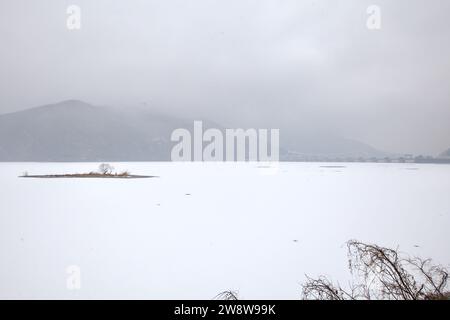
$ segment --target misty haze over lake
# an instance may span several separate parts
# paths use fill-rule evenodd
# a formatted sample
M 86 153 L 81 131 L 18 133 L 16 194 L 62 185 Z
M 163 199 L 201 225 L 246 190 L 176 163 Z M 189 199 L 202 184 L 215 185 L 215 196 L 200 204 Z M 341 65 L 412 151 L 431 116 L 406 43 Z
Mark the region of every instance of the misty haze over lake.
M 81 9 L 81 30 L 67 30 L 67 2 L 17 0 L 0 2 L 0 35 L 2 42 L 0 53 L 0 114 L 77 98 L 94 105 L 114 106 L 122 109 L 141 108 L 154 112 L 192 119 L 210 119 L 226 127 L 280 128 L 282 135 L 308 139 L 315 136 L 334 136 L 361 142 L 387 153 L 437 155 L 450 147 L 450 108 L 449 43 L 450 27 L 447 16 L 450 6 L 447 0 L 423 1 L 377 1 L 381 11 L 381 30 L 367 29 L 367 8 L 374 3 L 364 0 L 348 0 L 339 2 L 328 0 L 288 0 L 281 3 L 271 0 L 194 1 L 139 1 L 77 0 L 75 4 Z

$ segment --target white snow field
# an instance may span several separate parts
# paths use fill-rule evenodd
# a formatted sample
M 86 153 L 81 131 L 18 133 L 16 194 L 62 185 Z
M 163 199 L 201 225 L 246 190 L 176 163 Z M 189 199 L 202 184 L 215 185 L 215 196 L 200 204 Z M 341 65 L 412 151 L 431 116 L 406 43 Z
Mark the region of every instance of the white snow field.
M 0 298 L 63 299 L 99 298 L 178 299 L 210 299 L 226 289 L 237 290 L 242 299 L 301 299 L 301 284 L 307 274 L 311 276 L 326 275 L 344 285 L 351 278 L 347 268 L 346 240 L 353 239 L 399 248 L 404 252 L 430 258 L 446 267 L 450 267 L 450 165 L 341 163 L 335 167 L 322 163 L 280 163 L 278 171 L 256 163 L 112 163 L 117 170 L 128 170 L 135 174 L 160 176 L 152 179 L 48 179 L 18 178 L 25 170 L 30 174 L 43 174 L 89 172 L 97 169 L 99 163 L 0 163 Z M 67 268 L 74 265 L 80 268 L 80 289 L 69 290 Z

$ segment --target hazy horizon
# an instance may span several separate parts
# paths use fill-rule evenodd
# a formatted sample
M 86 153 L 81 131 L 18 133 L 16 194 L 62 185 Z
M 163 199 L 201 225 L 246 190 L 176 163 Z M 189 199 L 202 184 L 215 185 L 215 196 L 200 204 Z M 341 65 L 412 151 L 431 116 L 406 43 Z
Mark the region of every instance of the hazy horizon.
M 32 2 L 20 0 L 0 2 L 0 35 L 2 39 L 0 54 L 0 114 L 16 111 L 69 99 L 78 99 L 92 104 L 125 108 L 138 107 L 183 117 L 212 119 L 226 125 L 279 128 L 301 135 L 305 132 L 325 132 L 364 142 L 386 152 L 436 155 L 450 147 L 450 100 L 449 47 L 450 27 L 446 15 L 450 5 L 449 1 L 355 1 L 258 1 L 198 1 L 191 3 L 176 0 L 164 1 L 46 1 Z M 81 8 L 81 30 L 67 30 L 67 6 L 74 4 Z M 381 8 L 381 30 L 369 30 L 366 25 L 369 16 L 365 10 L 374 3 Z

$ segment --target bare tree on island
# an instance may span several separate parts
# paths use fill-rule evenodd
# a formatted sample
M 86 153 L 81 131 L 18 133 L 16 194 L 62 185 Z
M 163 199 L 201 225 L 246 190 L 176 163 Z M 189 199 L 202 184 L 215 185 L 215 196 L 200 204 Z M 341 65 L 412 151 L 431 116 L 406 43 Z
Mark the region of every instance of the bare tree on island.
M 98 169 L 100 173 L 105 175 L 110 174 L 112 174 L 114 170 L 114 167 L 109 164 L 105 163 L 101 163 L 103 164 L 100 164 Z
M 351 285 L 349 289 L 344 289 L 338 284 L 334 284 L 328 279 L 322 276 L 316 279 L 307 276 L 307 281 L 302 286 L 304 299 L 333 300 L 378 300 L 382 299 L 399 300 L 420 300 L 449 299 L 448 284 L 448 272 L 444 267 L 432 264 L 431 260 L 403 255 L 396 250 L 352 240 L 347 243 L 349 259 L 349 269 L 355 277 L 357 282 Z

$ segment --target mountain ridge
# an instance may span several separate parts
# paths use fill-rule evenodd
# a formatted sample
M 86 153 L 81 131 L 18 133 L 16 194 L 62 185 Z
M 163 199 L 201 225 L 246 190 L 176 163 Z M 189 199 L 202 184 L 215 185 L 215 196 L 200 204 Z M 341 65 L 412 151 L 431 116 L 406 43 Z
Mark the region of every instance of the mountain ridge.
M 72 99 L 6 114 L 0 115 L 0 161 L 146 161 L 169 161 L 172 147 L 175 143 L 170 141 L 171 132 L 178 128 L 192 129 L 193 122 L 189 120 L 167 115 L 163 115 L 144 110 L 123 111 L 103 106 L 95 106 L 80 100 Z M 337 137 L 308 137 L 285 139 L 280 136 L 280 160 L 289 160 L 301 156 L 342 157 L 381 156 L 383 153 L 361 142 Z M 204 128 L 213 127 L 223 130 L 221 126 L 213 122 L 204 120 Z

